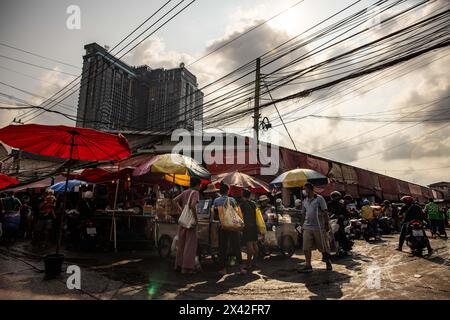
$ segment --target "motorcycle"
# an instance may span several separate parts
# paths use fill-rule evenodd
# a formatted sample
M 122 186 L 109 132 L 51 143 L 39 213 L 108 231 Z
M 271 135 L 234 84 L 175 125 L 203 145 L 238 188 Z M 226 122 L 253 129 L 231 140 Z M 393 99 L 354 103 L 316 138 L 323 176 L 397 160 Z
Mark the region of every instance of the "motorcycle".
M 80 245 L 82 249 L 85 249 L 91 251 L 95 250 L 97 246 L 97 230 L 96 225 L 94 220 L 89 219 L 89 220 L 82 221 L 81 225 L 80 236 Z
M 362 219 L 361 222 L 361 233 L 365 241 L 369 242 L 370 238 L 376 238 L 377 235 L 375 233 L 374 227 L 370 224 L 368 220 Z
M 339 220 L 334 218 L 333 215 L 330 220 L 330 227 L 335 239 L 336 247 L 336 251 L 338 256 L 347 256 L 351 250 L 353 246 L 353 242 L 351 239 L 351 225 L 349 220 L 342 219 L 340 224 Z
M 418 220 L 414 220 L 409 223 L 407 236 L 406 237 L 406 243 L 410 248 L 414 256 L 422 256 L 423 249 L 427 247 L 427 242 L 428 240 L 425 233 L 425 227 L 424 223 Z
M 362 223 L 361 224 L 361 219 L 352 219 L 349 221 L 349 225 L 348 227 L 349 231 L 349 235 L 350 239 L 361 239 L 362 233 L 361 227 Z
M 391 234 L 391 233 L 393 229 L 393 223 L 392 218 L 384 216 L 383 216 L 378 219 L 378 223 L 379 229 L 382 234 L 387 234 L 385 235 Z

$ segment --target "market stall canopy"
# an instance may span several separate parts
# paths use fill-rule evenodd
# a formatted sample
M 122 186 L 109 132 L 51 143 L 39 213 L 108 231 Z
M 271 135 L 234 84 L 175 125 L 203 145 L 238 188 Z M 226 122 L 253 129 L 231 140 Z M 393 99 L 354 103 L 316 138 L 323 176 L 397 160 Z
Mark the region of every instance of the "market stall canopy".
M 68 192 L 72 192 L 76 191 L 76 187 L 79 187 L 83 185 L 87 185 L 88 183 L 84 181 L 73 179 L 75 180 L 69 180 L 67 186 L 67 190 Z M 66 192 L 65 191 L 66 181 L 61 181 L 49 187 L 49 189 L 53 190 L 58 193 Z
M 29 183 L 19 186 L 5 190 L 6 191 L 19 192 L 24 191 L 30 189 L 36 189 L 47 188 L 51 186 L 53 184 L 64 180 L 66 179 L 62 176 L 58 176 L 54 178 L 50 177 L 30 183 Z
M 131 175 L 135 167 L 128 167 L 120 168 L 116 165 L 112 165 L 110 166 L 100 166 L 96 168 L 87 168 L 74 171 L 70 174 L 70 179 L 77 179 L 93 183 L 98 183 L 111 182 L 112 180 L 125 178 Z
M 55 125 L 26 124 L 24 125 L 10 125 L 0 129 L 0 140 L 9 146 L 23 150 L 30 153 L 67 159 L 95 161 L 106 160 L 120 160 L 130 156 L 131 152 L 126 138 L 121 135 L 115 135 L 86 128 L 79 128 L 60 125 Z M 73 147 L 73 151 L 71 155 L 71 147 Z
M 305 168 L 307 168 L 315 171 L 323 175 L 327 175 L 329 173 L 330 169 L 328 161 L 311 156 L 307 156 L 306 161 Z
M 225 173 L 213 176 L 211 179 L 211 182 L 216 185 L 222 182 L 227 184 L 233 187 L 244 189 L 249 189 L 253 193 L 264 193 L 269 192 L 269 187 L 267 183 L 261 180 L 252 177 L 244 173 L 237 171 Z
M 190 186 L 190 178 L 195 177 L 204 180 L 209 180 L 211 176 L 208 170 L 203 167 L 194 159 L 180 154 L 160 154 L 162 155 L 157 155 L 146 161 L 134 169 L 133 176 L 140 176 L 151 173 L 155 173 L 164 174 L 164 178 L 168 181 L 183 186 Z
M 282 171 L 295 169 L 296 168 L 305 167 L 305 165 L 307 161 L 307 156 L 306 154 L 291 150 L 284 148 L 280 148 L 280 153 L 281 167 Z
M 0 174 L 0 189 L 3 189 L 7 187 L 12 185 L 16 185 L 20 183 L 20 181 L 15 178 L 2 174 Z
M 328 184 L 328 178 L 316 171 L 308 169 L 302 169 L 294 169 L 286 172 L 280 175 L 276 178 L 270 183 L 270 187 L 275 188 L 279 188 L 283 187 L 287 188 L 298 187 L 302 187 L 308 182 L 314 185 L 324 185 Z

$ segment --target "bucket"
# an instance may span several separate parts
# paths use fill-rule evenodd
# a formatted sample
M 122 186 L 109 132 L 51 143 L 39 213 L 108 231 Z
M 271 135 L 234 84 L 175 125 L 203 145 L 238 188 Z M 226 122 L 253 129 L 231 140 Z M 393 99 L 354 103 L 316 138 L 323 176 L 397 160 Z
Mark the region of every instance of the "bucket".
M 62 254 L 49 254 L 44 257 L 45 269 L 45 274 L 47 278 L 49 278 L 57 276 L 62 272 L 62 266 L 64 259 L 64 255 Z

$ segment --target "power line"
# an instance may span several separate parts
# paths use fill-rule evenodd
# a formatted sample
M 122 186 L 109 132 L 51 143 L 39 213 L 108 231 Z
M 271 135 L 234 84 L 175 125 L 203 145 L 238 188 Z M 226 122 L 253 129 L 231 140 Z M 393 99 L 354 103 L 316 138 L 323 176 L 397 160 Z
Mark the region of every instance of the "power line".
M 194 3 L 197 0 L 192 0 L 186 5 L 173 15 L 155 30 L 146 36 L 130 49 L 128 50 L 118 58 L 115 58 L 114 64 L 116 62 L 135 48 L 139 45 L 149 37 L 168 23 Z M 161 18 L 157 20 L 158 21 L 152 25 L 154 25 L 155 24 L 163 18 L 169 13 L 174 10 L 177 6 L 181 4 L 184 0 L 181 0 L 180 2 Z M 57 103 L 63 101 L 76 92 L 78 90 L 75 90 L 61 100 L 56 102 Z M 42 111 L 42 112 L 38 114 L 27 120 L 28 121 L 30 121 L 36 118 L 45 112 L 46 111 Z M 52 108 L 57 105 L 53 105 L 48 108 Z M 105 71 L 104 67 L 101 73 Z M 119 51 L 120 53 L 123 49 L 123 48 Z M 70 89 L 68 90 L 70 90 L 74 88 L 74 86 Z M 86 85 L 88 81 L 84 84 Z M 134 41 L 136 38 L 132 40 Z M 97 78 L 98 74 L 96 74 Z M 83 86 L 83 84 L 80 85 Z
M 305 1 L 301 0 L 292 5 L 266 20 L 254 26 L 243 33 L 242 33 L 228 41 L 223 44 L 215 49 L 211 51 L 199 58 L 189 64 L 188 67 L 209 56 L 220 50 L 233 42 L 241 38 L 251 32 L 255 30 L 274 19 L 295 7 Z
M 2 69 L 18 74 L 31 79 L 46 83 L 51 85 L 55 87 L 57 87 L 58 86 L 49 81 L 47 81 L 43 79 L 38 78 L 25 73 L 20 72 L 16 70 L 11 69 L 0 65 L 0 69 Z
M 441 167 L 428 168 L 412 169 L 413 170 L 405 169 L 369 169 L 371 168 L 367 169 L 371 171 L 392 172 L 403 172 L 407 171 L 410 172 L 423 171 L 434 170 L 450 168 L 450 166 L 443 166 Z
M 248 68 L 253 62 L 254 61 L 251 62 L 246 64 L 233 71 L 226 75 L 222 77 L 207 85 L 200 89 L 199 90 L 205 89 L 205 88 L 210 86 L 217 82 L 221 81 L 226 78 L 241 70 L 245 70 L 245 68 Z M 324 20 L 325 21 L 327 21 L 329 19 L 330 19 L 338 14 L 339 14 L 346 10 L 360 1 L 361 0 L 359 0 L 341 10 L 337 13 L 331 16 Z M 322 20 L 322 22 L 316 25 L 317 26 L 324 22 Z M 185 96 L 180 98 L 180 99 L 184 98 L 189 95 L 187 95 Z M 314 25 L 313 29 L 315 27 Z M 309 31 L 311 29 L 310 27 Z M 196 92 L 192 93 L 193 94 Z
M 48 101 L 54 101 L 75 87 L 75 86 L 80 83 L 77 83 L 73 86 L 69 88 L 69 86 L 76 82 L 76 81 L 82 77 L 82 76 L 87 74 L 87 71 L 84 71 L 84 72 L 62 88 L 55 93 L 40 105 L 43 106 L 48 103 Z M 154 13 L 130 33 L 125 37 L 125 39 L 129 37 L 137 30 L 146 22 L 152 17 L 156 14 L 160 12 L 170 1 L 169 1 L 164 4 Z M 119 43 L 115 45 L 111 51 L 118 47 L 123 41 L 123 38 Z M 36 111 L 32 111 L 32 112 L 25 115 L 25 116 L 29 116 L 35 112 Z M 67 89 L 66 92 L 62 93 L 65 89 Z M 56 105 L 49 107 L 52 108 L 56 106 Z M 56 98 L 52 100 L 51 100 L 52 98 Z M 56 96 L 59 94 L 59 97 Z M 65 99 L 69 97 L 67 95 L 67 97 Z M 115 60 L 114 63 L 116 62 Z
M 55 70 L 51 68 L 39 65 L 25 61 L 13 58 L 3 55 L 0 54 L 0 57 L 17 62 L 32 66 L 38 68 L 46 70 L 57 73 L 59 73 L 75 77 L 77 77 L 77 75 L 63 71 Z
M 80 67 L 58 60 L 51 58 L 35 53 L 22 49 L 16 47 L 0 42 L 0 45 L 6 47 L 19 51 L 35 56 L 43 59 L 61 64 L 72 67 L 78 69 L 80 69 Z
M 442 126 L 437 129 L 430 131 L 427 132 L 423 134 L 422 133 L 420 137 L 412 138 L 414 139 L 409 139 L 404 142 L 390 147 L 386 149 L 383 149 L 384 152 L 391 150 L 406 144 L 420 139 L 424 136 L 427 136 L 436 132 L 450 125 L 450 123 L 448 123 L 443 126 Z M 380 155 L 380 152 L 375 152 L 377 153 L 373 153 L 366 156 L 361 157 L 356 160 L 350 162 L 360 161 L 360 160 L 372 157 L 376 155 Z
M 295 150 L 298 151 L 298 150 L 294 141 L 287 127 L 284 122 L 282 117 L 275 103 L 274 106 L 281 121 L 282 122 L 285 129 L 290 139 L 292 144 L 293 144 Z M 267 85 L 267 84 L 263 79 L 263 82 L 266 87 L 269 94 L 271 100 L 273 100 L 273 98 L 269 88 Z

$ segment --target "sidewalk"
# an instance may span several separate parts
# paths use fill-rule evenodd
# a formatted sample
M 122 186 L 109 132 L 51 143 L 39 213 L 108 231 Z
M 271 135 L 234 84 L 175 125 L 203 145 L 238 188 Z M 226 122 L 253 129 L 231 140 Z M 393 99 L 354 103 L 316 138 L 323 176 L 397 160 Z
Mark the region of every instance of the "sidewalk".
M 105 300 L 114 299 L 120 297 L 120 299 L 126 299 L 127 295 L 133 294 L 133 299 L 147 299 L 146 289 L 141 286 L 130 286 L 121 281 L 113 280 L 104 276 L 99 272 L 90 270 L 80 264 L 70 262 L 70 255 L 63 266 L 63 271 L 59 277 L 54 279 L 45 279 L 44 268 L 44 264 L 41 258 L 37 255 L 31 258 L 22 256 L 24 252 L 20 247 L 11 249 L 0 247 L 0 299 L 29 299 L 38 300 L 45 299 L 94 300 L 98 299 Z M 66 282 L 70 275 L 65 273 L 66 267 L 71 264 L 76 264 L 80 266 L 81 270 L 81 290 L 74 289 L 72 290 L 68 289 Z M 139 292 L 142 294 L 136 296 Z

